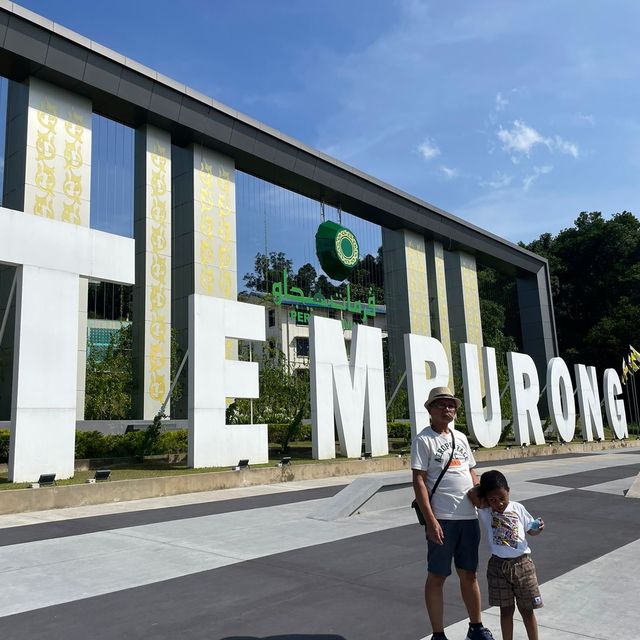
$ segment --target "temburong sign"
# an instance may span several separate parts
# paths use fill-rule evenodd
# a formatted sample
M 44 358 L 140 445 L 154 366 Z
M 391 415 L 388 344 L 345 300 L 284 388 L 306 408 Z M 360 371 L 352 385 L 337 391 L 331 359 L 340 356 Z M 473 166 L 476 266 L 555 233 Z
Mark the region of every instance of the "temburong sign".
M 366 449 L 376 456 L 388 454 L 382 334 L 379 328 L 356 324 L 353 331 L 350 357 L 347 353 L 340 320 L 310 316 L 310 364 L 313 456 L 317 459 L 333 459 L 336 455 L 334 433 L 337 428 L 341 454 L 351 458 L 360 456 L 363 437 Z M 264 308 L 234 301 L 200 302 L 201 296 L 193 295 L 191 301 L 195 325 L 190 323 L 190 353 L 200 351 L 199 340 L 210 343 L 215 333 L 217 358 L 201 358 L 198 364 L 190 367 L 190 389 L 194 388 L 194 412 L 202 411 L 206 419 L 192 426 L 190 409 L 190 447 L 202 441 L 199 466 L 229 465 L 252 452 L 254 463 L 268 462 L 266 425 L 242 425 L 242 429 L 224 424 L 224 396 L 258 397 L 258 372 L 256 363 L 236 363 L 224 359 L 224 337 L 243 339 L 264 339 Z M 482 348 L 487 407 L 483 410 L 477 345 L 465 343 L 461 347 L 467 425 L 472 436 L 481 446 L 494 447 L 500 438 L 502 425 L 495 350 L 489 347 Z M 428 424 L 428 416 L 423 404 L 431 388 L 448 384 L 450 367 L 445 350 L 438 339 L 408 333 L 404 337 L 412 434 Z M 509 352 L 508 360 L 515 440 L 518 445 L 544 444 L 545 440 L 538 408 L 540 385 L 534 360 L 526 354 Z M 548 363 L 546 387 L 551 423 L 558 438 L 569 442 L 575 436 L 576 414 L 572 383 L 567 366 L 561 358 L 554 358 Z M 605 439 L 595 368 L 579 364 L 575 368 L 583 440 Z M 628 437 L 624 403 L 619 397 L 623 389 L 616 371 L 608 368 L 604 374 L 605 409 L 608 423 L 617 438 Z M 213 389 L 210 382 L 223 379 L 225 387 Z M 432 376 L 426 377 L 425 362 Z M 226 330 L 221 329 L 221 317 Z
M 12 481 L 32 481 L 45 468 L 62 478 L 74 475 L 75 385 L 79 303 L 76 284 L 80 275 L 93 275 L 124 282 L 133 280 L 134 241 L 5 209 L 0 212 L 0 256 L 20 269 L 16 307 L 19 358 L 16 377 L 16 409 L 11 433 L 10 472 Z M 194 467 L 229 466 L 246 457 L 256 464 L 269 462 L 267 425 L 225 425 L 226 397 L 255 398 L 259 396 L 258 364 L 225 359 L 226 339 L 265 341 L 265 307 L 199 294 L 189 295 L 189 414 L 189 465 Z M 381 329 L 357 324 L 353 330 L 351 353 L 348 357 L 340 320 L 310 316 L 310 360 L 313 454 L 318 460 L 335 458 L 334 422 L 343 456 L 359 457 L 364 432 L 365 448 L 375 456 L 388 454 L 382 338 Z M 480 445 L 494 447 L 502 429 L 494 349 L 482 348 L 488 409 L 482 408 L 477 346 L 463 343 L 461 350 L 468 428 Z M 434 338 L 406 333 L 404 337 L 412 430 L 414 434 L 428 422 L 423 403 L 432 387 L 448 384 L 450 367 L 442 344 Z M 516 443 L 545 442 L 537 406 L 540 386 L 534 361 L 527 354 L 509 353 L 508 358 Z M 572 440 L 576 425 L 572 383 L 565 363 L 558 357 L 548 362 L 547 395 L 553 425 L 560 439 Z M 584 440 L 604 439 L 595 368 L 576 365 L 577 392 Z M 605 405 L 608 422 L 618 439 L 628 436 L 620 381 L 615 370 L 607 369 L 604 375 Z M 50 301 L 51 295 L 65 303 L 56 305 L 56 327 L 66 327 L 67 340 L 56 340 L 56 348 L 39 349 L 38 329 L 43 300 Z M 425 362 L 430 364 L 431 377 L 425 377 Z M 50 250 L 64 245 L 69 249 L 64 252 Z M 60 299 L 61 288 L 69 293 Z

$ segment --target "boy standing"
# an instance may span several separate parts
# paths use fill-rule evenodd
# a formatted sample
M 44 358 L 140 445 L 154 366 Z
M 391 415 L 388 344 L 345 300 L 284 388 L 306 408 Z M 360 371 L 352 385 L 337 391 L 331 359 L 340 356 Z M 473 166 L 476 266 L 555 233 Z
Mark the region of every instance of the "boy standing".
M 487 571 L 490 606 L 500 606 L 501 629 L 503 640 L 513 640 L 514 598 L 522 617 L 529 640 L 538 640 L 538 629 L 534 610 L 543 606 L 538 585 L 535 567 L 531 558 L 531 552 L 525 535 L 538 535 L 544 530 L 544 523 L 541 518 L 534 519 L 522 504 L 510 500 L 510 489 L 504 475 L 495 469 L 482 474 L 479 486 L 474 487 L 469 493 L 469 497 L 478 508 L 479 519 L 485 530 L 492 555 L 489 561 Z

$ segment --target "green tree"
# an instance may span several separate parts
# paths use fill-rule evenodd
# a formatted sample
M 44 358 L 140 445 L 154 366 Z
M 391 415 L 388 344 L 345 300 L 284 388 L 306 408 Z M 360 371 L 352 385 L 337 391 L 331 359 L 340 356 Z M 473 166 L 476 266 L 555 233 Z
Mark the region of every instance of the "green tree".
M 133 418 L 132 395 L 134 384 L 132 352 L 132 325 L 127 325 L 112 335 L 109 345 L 105 350 L 91 348 L 88 353 L 87 362 L 85 401 L 85 415 L 87 420 L 123 420 Z
M 600 212 L 582 212 L 574 222 L 574 226 L 563 230 L 555 236 L 545 234 L 525 247 L 549 259 L 558 341 L 561 354 L 569 363 L 582 363 L 595 366 L 601 371 L 608 367 L 618 367 L 622 356 L 628 352 L 628 345 L 640 342 L 640 331 L 636 322 L 640 311 L 640 222 L 632 213 L 624 211 L 605 220 Z
M 271 293 L 271 287 L 274 282 L 282 281 L 285 269 L 289 274 L 293 274 L 293 262 L 282 252 L 272 252 L 268 255 L 257 252 L 254 262 L 254 272 L 245 274 L 243 278 L 248 289 L 255 292 L 267 293 Z
M 303 290 L 306 296 L 313 296 L 316 291 L 316 287 L 317 273 L 315 268 L 309 263 L 307 263 L 298 269 L 297 273 L 292 278 L 295 286 Z
M 259 397 L 252 402 L 254 423 L 280 424 L 285 426 L 279 431 L 278 440 L 285 452 L 290 441 L 297 437 L 302 426 L 302 419 L 310 416 L 310 406 L 309 397 L 310 390 L 309 373 L 307 369 L 294 370 L 288 365 L 284 353 L 275 347 L 271 340 L 265 343 L 259 363 Z M 231 404 L 227 411 L 227 423 L 232 424 L 247 424 L 251 416 L 251 401 L 244 399 L 238 399 Z

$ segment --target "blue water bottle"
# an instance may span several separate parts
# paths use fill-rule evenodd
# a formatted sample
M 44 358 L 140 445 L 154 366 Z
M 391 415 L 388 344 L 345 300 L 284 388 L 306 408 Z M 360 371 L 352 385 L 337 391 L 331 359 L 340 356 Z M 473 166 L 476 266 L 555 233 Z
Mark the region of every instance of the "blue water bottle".
M 535 518 L 531 523 L 529 529 L 529 531 L 538 531 L 540 527 L 541 522 L 541 518 Z

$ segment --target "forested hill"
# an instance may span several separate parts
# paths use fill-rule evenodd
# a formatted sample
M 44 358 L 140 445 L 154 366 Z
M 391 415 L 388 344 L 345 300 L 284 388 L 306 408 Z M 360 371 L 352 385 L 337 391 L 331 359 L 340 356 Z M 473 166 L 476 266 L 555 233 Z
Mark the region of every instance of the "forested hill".
M 622 358 L 629 352 L 629 344 L 640 349 L 640 222 L 632 213 L 625 211 L 605 220 L 600 212 L 581 213 L 570 228 L 560 231 L 557 235 L 543 234 L 536 240 L 522 246 L 548 259 L 550 266 L 554 306 L 560 354 L 569 363 L 580 363 L 597 366 L 599 376 L 608 366 L 620 370 Z

